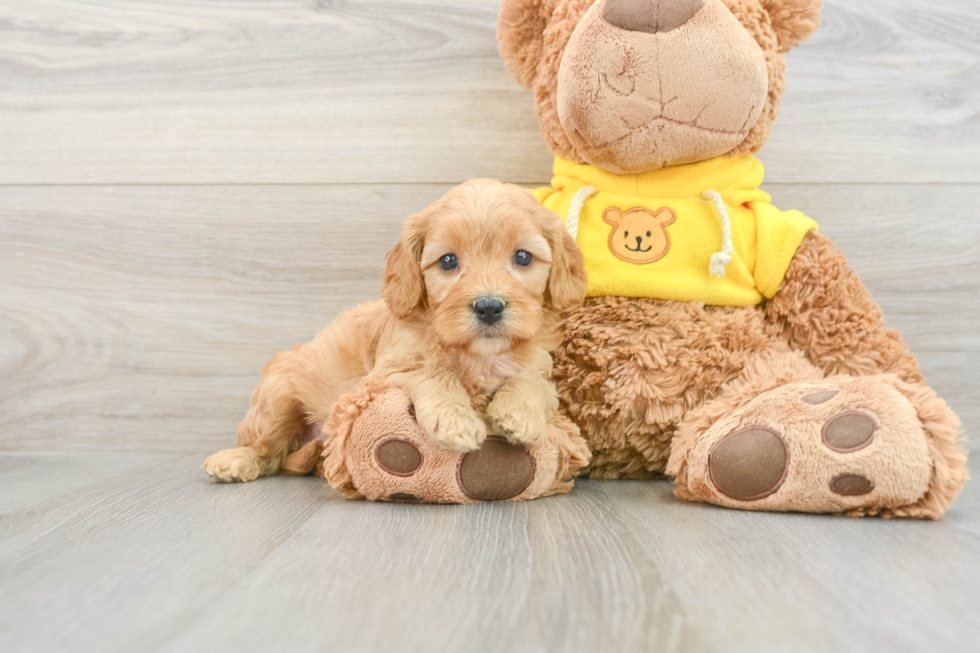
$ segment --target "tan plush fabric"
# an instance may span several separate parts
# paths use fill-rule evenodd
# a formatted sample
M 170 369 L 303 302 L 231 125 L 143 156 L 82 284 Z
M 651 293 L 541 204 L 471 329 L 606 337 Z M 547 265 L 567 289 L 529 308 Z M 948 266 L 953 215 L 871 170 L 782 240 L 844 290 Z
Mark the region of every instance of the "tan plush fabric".
M 603 0 L 504 0 L 498 24 L 498 38 L 501 55 L 520 84 L 535 90 L 535 101 L 543 134 L 553 152 L 564 159 L 600 166 L 617 173 L 638 173 L 727 153 L 735 155 L 759 151 L 769 136 L 784 91 L 785 53 L 816 29 L 822 0 L 706 0 L 689 22 L 661 34 L 626 30 L 602 20 Z M 607 129 L 622 130 L 622 119 L 636 130 L 609 145 Z M 727 56 L 732 50 L 746 54 L 741 58 Z M 582 74 L 594 60 L 597 66 Z
M 602 3 L 593 5 L 576 28 L 564 52 L 558 75 L 557 107 L 559 120 L 573 146 L 584 161 L 608 171 L 624 174 L 701 161 L 722 155 L 743 143 L 762 113 L 768 92 L 768 75 L 764 51 L 719 0 L 707 0 L 703 8 L 688 22 L 668 32 L 628 32 L 607 22 L 602 15 Z
M 437 446 L 420 428 L 413 415 L 410 402 L 404 393 L 388 389 L 381 380 L 370 379 L 358 391 L 342 398 L 327 429 L 332 435 L 327 442 L 318 474 L 326 477 L 333 486 L 350 498 L 438 503 L 475 503 L 477 499 L 467 494 L 466 478 L 461 477 L 461 462 L 466 453 Z M 506 498 L 517 501 L 568 492 L 573 486 L 573 478 L 589 459 L 589 451 L 576 426 L 564 416 L 554 415 L 548 426 L 545 442 L 524 449 L 533 461 L 533 474 L 524 490 Z M 379 451 L 390 442 L 397 442 L 404 451 L 418 451 L 420 461 L 417 468 L 392 471 Z M 505 467 L 497 471 L 504 478 L 511 470 Z

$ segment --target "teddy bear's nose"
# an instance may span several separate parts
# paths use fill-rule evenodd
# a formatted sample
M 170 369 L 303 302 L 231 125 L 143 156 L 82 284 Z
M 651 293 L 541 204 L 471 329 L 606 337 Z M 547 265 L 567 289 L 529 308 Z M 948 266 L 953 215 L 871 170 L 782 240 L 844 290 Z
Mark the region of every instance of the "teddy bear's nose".
M 685 24 L 702 8 L 704 0 L 606 0 L 601 13 L 606 22 L 625 30 L 649 33 L 667 32 L 678 28 Z

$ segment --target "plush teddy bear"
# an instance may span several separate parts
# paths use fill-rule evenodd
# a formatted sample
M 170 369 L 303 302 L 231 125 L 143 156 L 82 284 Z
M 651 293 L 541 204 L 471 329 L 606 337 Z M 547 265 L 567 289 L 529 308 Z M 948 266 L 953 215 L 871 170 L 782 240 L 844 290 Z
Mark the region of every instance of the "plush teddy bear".
M 762 190 L 763 166 L 752 154 L 763 147 L 777 114 L 784 86 L 785 54 L 816 29 L 822 0 L 504 0 L 499 19 L 499 50 L 520 85 L 533 89 L 541 129 L 556 158 L 552 187 L 536 192 L 542 204 L 561 215 L 583 251 L 589 276 L 589 300 L 567 318 L 554 372 L 563 405 L 590 445 L 593 457 L 586 471 L 594 478 L 648 479 L 665 472 L 677 483 L 677 497 L 737 508 L 938 519 L 957 497 L 967 476 L 966 455 L 958 440 L 959 420 L 924 382 L 918 363 L 897 332 L 885 328 L 881 310 L 832 242 L 805 215 L 777 210 Z

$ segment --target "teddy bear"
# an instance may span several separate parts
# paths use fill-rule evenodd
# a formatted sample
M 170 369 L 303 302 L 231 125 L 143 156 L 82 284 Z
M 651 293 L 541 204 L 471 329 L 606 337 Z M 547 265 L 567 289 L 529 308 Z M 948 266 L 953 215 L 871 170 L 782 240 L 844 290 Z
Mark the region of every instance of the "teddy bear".
M 408 397 L 373 378 L 338 403 L 328 426 L 320 427 L 284 464 L 285 473 L 317 472 L 349 498 L 444 503 L 529 499 L 568 491 L 577 472 L 599 479 L 673 479 L 676 497 L 738 509 L 937 519 L 952 505 L 968 476 L 957 417 L 924 381 L 917 361 L 840 252 L 807 215 L 775 208 L 761 186 L 765 170 L 754 154 L 764 146 L 777 115 L 784 86 L 785 54 L 817 29 L 822 0 L 503 0 L 498 23 L 499 51 L 518 83 L 532 90 L 542 133 L 556 157 L 552 186 L 534 191 L 543 206 L 559 214 L 582 252 L 589 279 L 586 303 L 565 316 L 552 374 L 560 397 L 560 413 L 550 417 L 549 437 L 533 450 L 491 435 L 481 450 L 467 454 L 435 448 L 412 418 Z
M 968 475 L 957 417 L 924 381 L 918 363 L 898 333 L 885 327 L 882 311 L 835 245 L 804 214 L 776 209 L 762 189 L 763 165 L 754 155 L 764 146 L 781 105 L 787 53 L 817 29 L 822 0 L 503 0 L 498 23 L 499 51 L 519 85 L 532 90 L 541 130 L 555 157 L 553 186 L 535 191 L 542 204 L 562 216 L 584 255 L 589 279 L 588 300 L 566 318 L 553 372 L 563 407 L 587 441 L 593 457 L 583 472 L 600 479 L 649 479 L 665 474 L 674 480 L 678 498 L 740 509 L 937 519 L 952 505 Z

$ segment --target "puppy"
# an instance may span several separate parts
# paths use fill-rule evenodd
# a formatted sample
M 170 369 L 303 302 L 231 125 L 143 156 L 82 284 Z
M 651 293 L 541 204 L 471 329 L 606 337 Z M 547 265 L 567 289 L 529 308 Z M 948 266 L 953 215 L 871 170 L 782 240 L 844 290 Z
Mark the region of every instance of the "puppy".
M 380 301 L 363 304 L 343 314 L 312 341 L 276 355 L 265 367 L 238 435 L 238 448 L 212 454 L 203 466 L 210 475 L 224 481 L 248 481 L 277 472 L 310 423 L 326 423 L 336 400 L 368 375 L 382 377 L 411 397 L 419 424 L 429 436 L 446 447 L 464 450 L 479 448 L 490 428 L 514 442 L 534 444 L 544 437 L 548 415 L 558 408 L 557 392 L 550 378 L 558 315 L 582 303 L 587 282 L 582 255 L 557 215 L 541 207 L 529 191 L 490 180 L 478 180 L 459 186 L 405 223 L 400 241 L 387 255 Z M 473 399 L 490 397 L 483 418 L 473 407 Z

